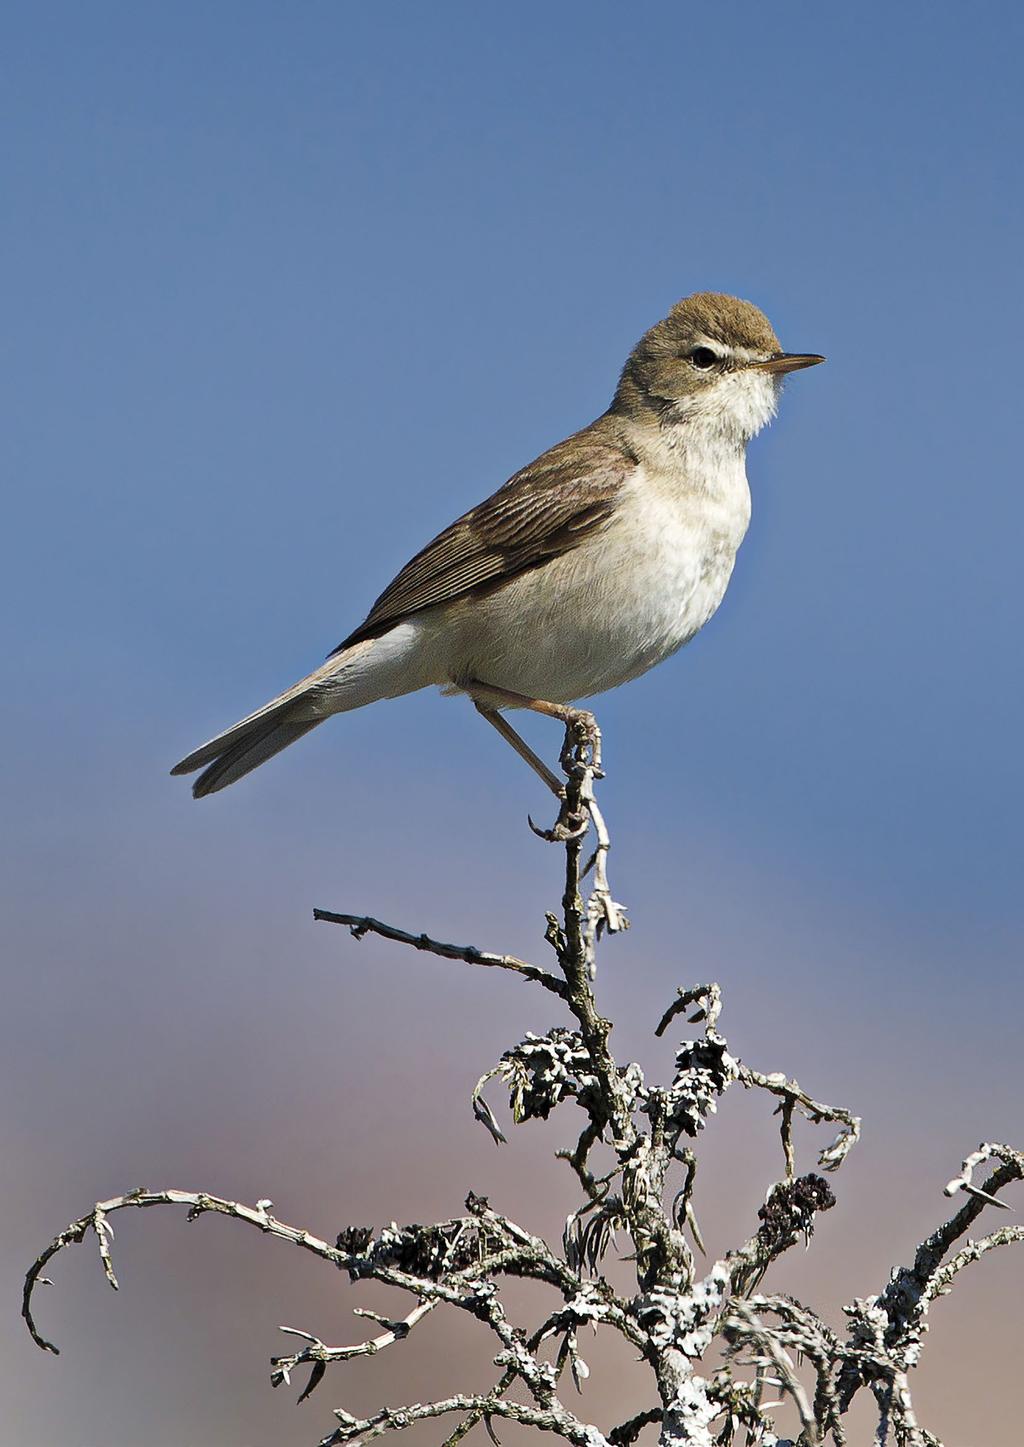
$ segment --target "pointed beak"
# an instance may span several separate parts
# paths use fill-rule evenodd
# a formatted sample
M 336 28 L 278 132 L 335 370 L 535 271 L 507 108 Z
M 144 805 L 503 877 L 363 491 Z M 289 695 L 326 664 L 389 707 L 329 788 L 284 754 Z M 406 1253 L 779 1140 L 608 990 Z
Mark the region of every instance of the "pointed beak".
M 764 360 L 754 361 L 748 364 L 750 368 L 769 372 L 775 374 L 783 374 L 817 365 L 825 361 L 823 356 L 816 354 L 794 354 L 780 353 Z

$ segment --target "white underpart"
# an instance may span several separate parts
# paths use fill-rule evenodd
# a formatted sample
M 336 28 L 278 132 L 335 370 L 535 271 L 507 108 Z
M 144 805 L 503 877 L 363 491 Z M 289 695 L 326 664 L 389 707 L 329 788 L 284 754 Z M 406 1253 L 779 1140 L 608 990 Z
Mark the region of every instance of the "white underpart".
M 750 516 L 750 495 L 745 470 L 745 443 L 774 415 L 777 385 L 771 375 L 739 369 L 677 407 L 678 423 L 669 422 L 653 440 L 645 433 L 641 443 L 642 461 L 623 485 L 612 521 L 576 550 L 509 581 L 493 593 L 469 597 L 423 612 L 339 661 L 339 672 L 322 686 L 318 711 L 332 712 L 433 684 L 461 687 L 474 680 L 530 697 L 561 703 L 597 694 L 634 678 L 678 650 L 702 628 L 722 602 Z

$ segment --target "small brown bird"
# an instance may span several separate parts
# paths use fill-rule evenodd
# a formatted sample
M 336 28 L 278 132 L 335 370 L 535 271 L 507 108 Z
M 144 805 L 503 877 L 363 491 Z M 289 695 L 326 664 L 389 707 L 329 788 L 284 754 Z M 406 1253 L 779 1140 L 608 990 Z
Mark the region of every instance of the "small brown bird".
M 611 406 L 594 422 L 546 452 L 439 535 L 411 560 L 379 597 L 367 617 L 317 670 L 183 759 L 171 773 L 202 771 L 192 790 L 200 798 L 236 781 L 334 714 L 432 685 L 465 694 L 557 792 L 558 782 L 501 715 L 502 709 L 527 708 L 568 720 L 571 702 L 611 689 L 667 658 L 692 638 L 716 611 L 724 595 L 751 513 L 744 454 L 748 440 L 773 417 L 783 375 L 824 361 L 820 355 L 784 353 L 765 314 L 749 302 L 721 294 L 699 293 L 684 299 L 642 337 L 626 362 Z

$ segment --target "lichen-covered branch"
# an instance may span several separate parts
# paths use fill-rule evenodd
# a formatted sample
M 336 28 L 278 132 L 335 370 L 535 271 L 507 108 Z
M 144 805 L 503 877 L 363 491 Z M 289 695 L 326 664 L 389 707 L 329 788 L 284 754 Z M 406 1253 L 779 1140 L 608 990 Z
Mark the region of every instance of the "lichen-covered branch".
M 579 1196 L 559 1243 L 550 1244 L 470 1191 L 463 1216 L 429 1225 L 347 1226 L 333 1242 L 271 1216 L 269 1199 L 251 1206 L 201 1192 L 139 1189 L 100 1203 L 58 1235 L 28 1270 L 22 1313 L 38 1346 L 56 1352 L 35 1321 L 35 1290 L 52 1260 L 70 1245 L 94 1238 L 105 1277 L 116 1290 L 110 1220 L 119 1210 L 184 1207 L 190 1220 L 216 1213 L 311 1253 L 355 1282 L 373 1280 L 403 1294 L 393 1315 L 354 1309 L 382 1329 L 349 1345 L 331 1346 L 307 1327 L 282 1327 L 304 1345 L 270 1362 L 273 1386 L 308 1367 L 301 1403 L 346 1361 L 392 1348 L 444 1308 L 467 1313 L 490 1338 L 499 1374 L 490 1387 L 355 1417 L 340 1408 L 320 1447 L 366 1442 L 425 1420 L 455 1416 L 442 1447 L 456 1447 L 477 1425 L 510 1420 L 560 1437 L 577 1447 L 632 1447 L 648 1428 L 657 1428 L 662 1447 L 730 1447 L 742 1432 L 749 1447 L 845 1447 L 845 1415 L 862 1390 L 875 1402 L 879 1442 L 904 1447 L 942 1447 L 917 1421 L 910 1387 L 932 1302 L 951 1291 L 961 1270 L 996 1248 L 1024 1240 L 1024 1227 L 1008 1225 L 972 1241 L 966 1234 L 984 1211 L 1005 1206 L 1001 1193 L 1024 1176 L 1024 1153 L 990 1142 L 969 1155 L 945 1192 L 966 1199 L 877 1293 L 848 1305 L 846 1335 L 834 1331 L 815 1310 L 788 1296 L 762 1294 L 775 1261 L 799 1242 L 809 1242 L 820 1216 L 835 1203 L 832 1185 L 814 1171 L 800 1170 L 800 1122 L 840 1127 L 813 1157 L 821 1170 L 835 1173 L 860 1135 L 860 1120 L 848 1110 L 817 1100 L 784 1072 L 755 1070 L 733 1053 L 721 1028 L 723 993 L 714 981 L 682 987 L 654 1029 L 660 1037 L 685 1016 L 668 1083 L 652 1083 L 637 1062 L 615 1060 L 596 992 L 598 946 L 628 923 L 607 882 L 610 837 L 594 792 L 602 776 L 599 731 L 589 714 L 570 722 L 561 757 L 565 797 L 553 828 L 534 830 L 564 851 L 561 910 L 547 915 L 544 936 L 554 958 L 551 968 L 470 945 L 454 945 L 359 914 L 317 910 L 315 918 L 447 959 L 515 974 L 555 999 L 561 1020 L 516 1042 L 478 1079 L 472 1108 L 498 1145 L 507 1137 L 485 1091 L 504 1090 L 514 1124 L 577 1112 L 558 1155 L 570 1166 Z M 700 1264 L 698 1144 L 725 1092 L 735 1085 L 774 1097 L 782 1142 L 781 1179 L 746 1182 L 749 1236 L 717 1260 Z M 578 1342 L 583 1328 L 609 1333 L 651 1370 L 650 1404 L 623 1423 L 601 1427 L 564 1404 L 565 1387 L 584 1388 L 589 1372 Z M 548 1289 L 533 1321 L 514 1321 L 502 1290 L 509 1278 L 530 1279 Z M 794 1404 L 801 1428 L 798 1445 L 779 1438 L 780 1397 Z M 613 1289 L 604 1266 L 613 1251 L 630 1264 L 631 1286 Z M 973 1175 L 992 1162 L 988 1178 L 978 1186 Z
M 606 1440 L 596 1428 L 585 1424 L 561 1407 L 538 1409 L 518 1404 L 493 1393 L 488 1395 L 456 1395 L 437 1401 L 395 1408 L 385 1407 L 367 1419 L 358 1419 L 339 1409 L 334 1409 L 340 1425 L 321 1440 L 319 1447 L 335 1447 L 357 1441 L 368 1442 L 388 1432 L 400 1431 L 420 1421 L 463 1412 L 477 1415 L 485 1420 L 495 1417 L 516 1422 L 558 1435 L 578 1447 L 607 1447 Z

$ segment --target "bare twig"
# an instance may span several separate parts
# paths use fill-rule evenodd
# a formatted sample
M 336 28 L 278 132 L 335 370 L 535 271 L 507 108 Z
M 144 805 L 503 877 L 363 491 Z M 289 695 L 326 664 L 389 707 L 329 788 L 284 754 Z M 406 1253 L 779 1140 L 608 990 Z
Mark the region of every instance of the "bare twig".
M 158 1205 L 179 1205 L 188 1207 L 188 1219 L 193 1220 L 207 1212 L 225 1214 L 254 1226 L 264 1232 L 290 1242 L 339 1266 L 348 1265 L 348 1256 L 304 1230 L 287 1225 L 268 1215 L 269 1199 L 251 1207 L 200 1192 L 190 1192 L 173 1189 L 154 1192 L 141 1188 L 96 1205 L 87 1215 L 74 1222 L 56 1237 L 30 1268 L 25 1281 L 22 1313 L 32 1337 L 40 1347 L 57 1355 L 58 1348 L 39 1334 L 32 1313 L 32 1297 L 35 1286 L 48 1279 L 42 1276 L 43 1267 L 67 1245 L 81 1243 L 91 1229 L 96 1236 L 105 1273 L 112 1286 L 117 1289 L 109 1252 L 110 1229 L 106 1219 L 111 1213 L 131 1207 L 143 1209 Z
M 796 1109 L 812 1123 L 839 1122 L 843 1127 L 833 1142 L 819 1153 L 818 1163 L 824 1170 L 833 1171 L 839 1168 L 846 1156 L 860 1138 L 861 1119 L 843 1108 L 830 1106 L 814 1100 L 801 1089 L 795 1080 L 789 1080 L 782 1073 L 764 1074 L 741 1064 L 737 1078 L 744 1087 L 762 1089 L 780 1098 L 781 1131 L 788 1179 L 795 1175 L 795 1160 L 792 1137 L 792 1119 Z
M 690 1020 L 690 1024 L 706 1020 L 706 1033 L 715 1033 L 722 1006 L 721 990 L 717 983 L 713 982 L 677 990 L 677 998 L 665 1012 L 654 1032 L 656 1037 L 662 1037 L 669 1026 L 677 1016 L 695 1005 L 699 1007 Z
M 290 1372 L 307 1363 L 314 1368 L 308 1383 L 298 1401 L 304 1401 L 319 1383 L 328 1364 L 365 1355 L 373 1355 L 400 1340 L 404 1340 L 415 1325 L 437 1305 L 436 1299 L 420 1303 L 401 1320 L 387 1320 L 370 1311 L 357 1309 L 354 1314 L 373 1318 L 386 1328 L 383 1333 L 352 1345 L 337 1347 L 328 1346 L 317 1337 L 300 1329 L 283 1326 L 279 1329 L 284 1333 L 299 1336 L 308 1342 L 309 1346 L 290 1356 L 274 1358 L 271 1363 L 271 1380 L 273 1386 L 290 1383 Z
M 369 933 L 445 958 L 514 972 L 564 998 L 566 992 L 564 983 L 550 973 L 510 955 L 499 955 L 470 946 L 460 946 L 437 941 L 424 934 L 413 934 L 370 917 L 344 914 L 315 908 L 313 912 L 314 920 L 347 926 L 355 939 L 359 940 Z
M 963 1161 L 961 1173 L 946 1185 L 944 1192 L 947 1196 L 953 1196 L 959 1190 L 974 1196 L 983 1203 L 993 1204 L 1003 1209 L 1009 1209 L 1004 1202 L 997 1199 L 996 1192 L 1012 1181 L 1024 1179 L 1024 1154 L 1000 1143 L 984 1143 Z M 992 1159 L 1000 1160 L 1001 1164 L 982 1190 L 972 1184 L 973 1171 L 980 1165 Z

